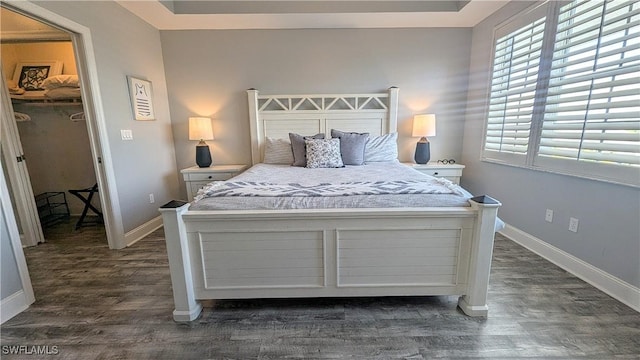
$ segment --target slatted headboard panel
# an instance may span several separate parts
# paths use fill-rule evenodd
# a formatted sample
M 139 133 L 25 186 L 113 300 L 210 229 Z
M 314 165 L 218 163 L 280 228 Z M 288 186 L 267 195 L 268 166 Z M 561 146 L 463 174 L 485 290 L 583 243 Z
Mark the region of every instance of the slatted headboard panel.
M 322 94 L 300 95 L 260 95 L 258 90 L 253 89 L 247 90 L 250 119 L 250 127 L 253 165 L 263 160 L 263 147 L 266 137 L 288 139 L 290 132 L 306 135 L 325 133 L 329 138 L 331 129 L 336 129 L 344 131 L 367 132 L 374 136 L 397 131 L 398 88 L 392 87 L 385 93 L 361 94 Z

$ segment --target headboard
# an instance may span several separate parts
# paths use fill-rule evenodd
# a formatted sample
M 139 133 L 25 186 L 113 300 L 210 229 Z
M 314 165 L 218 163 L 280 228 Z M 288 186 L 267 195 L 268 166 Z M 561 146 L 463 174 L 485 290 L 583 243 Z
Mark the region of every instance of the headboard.
M 257 89 L 247 89 L 250 120 L 252 163 L 256 164 L 262 161 L 264 144 L 266 137 L 289 139 L 290 132 L 306 135 L 323 133 L 329 138 L 331 128 L 343 131 L 367 132 L 374 136 L 390 133 L 397 131 L 398 87 L 390 87 L 386 93 L 358 94 L 322 94 L 300 95 L 260 95 Z

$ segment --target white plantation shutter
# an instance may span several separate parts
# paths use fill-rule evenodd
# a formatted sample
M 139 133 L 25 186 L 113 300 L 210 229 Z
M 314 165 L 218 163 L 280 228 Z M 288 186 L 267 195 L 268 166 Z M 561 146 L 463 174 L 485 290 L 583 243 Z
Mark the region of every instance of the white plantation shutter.
M 521 27 L 496 40 L 483 159 L 530 168 L 608 181 L 640 187 L 640 1 L 628 0 L 575 0 L 571 2 L 548 2 L 532 11 L 546 9 L 547 17 L 532 21 L 531 13 L 522 15 Z
M 528 145 L 539 66 L 545 22 L 544 17 L 524 26 L 497 40 L 494 59 L 493 71 L 485 146 L 485 151 L 494 151 L 503 153 L 526 154 Z
M 590 162 L 601 162 L 626 166 L 640 166 L 640 3 L 633 1 L 618 1 L 604 2 L 587 0 L 574 2 L 561 8 L 556 36 L 550 79 L 538 156 L 560 158 Z

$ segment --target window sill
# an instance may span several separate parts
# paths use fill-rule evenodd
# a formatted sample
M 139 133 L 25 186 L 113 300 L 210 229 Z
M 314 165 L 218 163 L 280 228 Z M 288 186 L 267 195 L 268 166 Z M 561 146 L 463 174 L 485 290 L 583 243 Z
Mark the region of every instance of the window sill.
M 601 182 L 607 184 L 626 186 L 638 189 L 640 186 L 640 169 L 628 168 L 624 168 L 625 172 L 631 173 L 635 172 L 636 176 L 636 182 L 631 181 L 626 179 L 614 178 L 599 177 L 596 175 L 589 175 L 574 171 L 546 167 L 523 165 L 525 164 L 515 164 L 492 158 L 483 157 L 479 159 L 483 162 L 490 163 L 524 169 L 553 174 L 574 177 L 582 179 Z

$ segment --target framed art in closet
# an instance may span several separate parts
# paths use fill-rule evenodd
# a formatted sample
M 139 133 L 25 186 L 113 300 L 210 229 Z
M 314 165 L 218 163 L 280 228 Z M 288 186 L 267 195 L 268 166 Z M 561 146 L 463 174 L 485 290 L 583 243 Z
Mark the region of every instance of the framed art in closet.
M 19 88 L 22 88 L 26 91 L 40 91 L 44 90 L 43 85 L 44 80 L 52 76 L 59 75 L 62 73 L 63 65 L 61 61 L 51 60 L 53 61 L 19 61 L 16 65 L 13 77 L 13 80 Z

